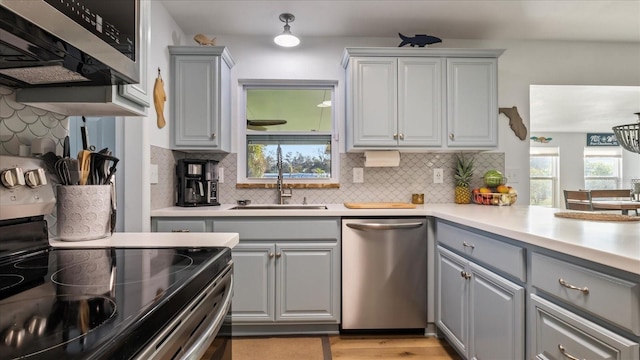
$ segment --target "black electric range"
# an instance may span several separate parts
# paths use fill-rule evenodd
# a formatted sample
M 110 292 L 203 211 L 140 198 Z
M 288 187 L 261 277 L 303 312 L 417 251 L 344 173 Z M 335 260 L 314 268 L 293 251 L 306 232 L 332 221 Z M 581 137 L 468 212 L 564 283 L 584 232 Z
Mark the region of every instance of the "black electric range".
M 23 358 L 34 359 L 93 359 L 182 358 L 194 356 L 189 347 L 209 348 L 225 317 L 229 319 L 233 264 L 230 249 L 225 247 L 125 248 L 53 248 L 49 246 L 47 224 L 42 213 L 49 211 L 52 193 L 46 186 L 30 188 L 23 186 L 8 187 L 3 181 L 0 191 L 0 358 L 5 359 Z M 1 159 L 0 172 L 7 172 L 6 159 Z M 36 206 L 23 202 L 28 199 L 38 199 Z M 229 352 L 224 343 L 215 352 Z

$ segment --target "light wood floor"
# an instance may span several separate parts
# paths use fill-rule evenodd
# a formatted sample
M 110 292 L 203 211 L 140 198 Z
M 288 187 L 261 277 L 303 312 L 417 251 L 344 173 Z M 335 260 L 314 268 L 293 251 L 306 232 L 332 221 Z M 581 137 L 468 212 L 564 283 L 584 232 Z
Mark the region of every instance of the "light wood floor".
M 300 355 L 296 355 L 294 359 L 289 356 L 281 354 L 300 354 L 299 345 L 308 340 L 307 336 L 278 337 L 278 360 L 304 360 L 313 359 L 336 360 L 369 360 L 373 359 L 390 360 L 422 359 L 429 360 L 462 360 L 446 341 L 432 337 L 427 337 L 416 335 L 327 335 L 315 337 L 322 341 L 322 346 L 307 349 L 314 354 L 308 354 L 308 359 L 300 358 Z M 256 359 L 264 358 L 263 354 L 268 351 L 268 345 L 259 345 L 263 343 L 257 341 L 248 346 L 253 346 L 252 352 Z M 291 346 L 291 352 L 284 349 L 287 345 Z M 202 359 L 210 359 L 207 355 Z M 247 355 L 238 357 L 245 359 Z M 244 346 L 247 346 L 247 342 L 243 342 Z M 255 339 L 264 339 L 257 336 Z M 285 342 L 279 341 L 285 338 Z M 266 346 L 262 350 L 260 346 Z M 253 355 L 247 357 L 253 359 Z
M 434 337 L 414 336 L 409 335 L 385 336 L 336 335 L 329 337 L 331 348 L 332 360 L 350 360 L 381 359 L 390 360 L 411 358 L 412 359 L 447 360 L 459 360 L 460 358 L 445 340 L 438 339 Z

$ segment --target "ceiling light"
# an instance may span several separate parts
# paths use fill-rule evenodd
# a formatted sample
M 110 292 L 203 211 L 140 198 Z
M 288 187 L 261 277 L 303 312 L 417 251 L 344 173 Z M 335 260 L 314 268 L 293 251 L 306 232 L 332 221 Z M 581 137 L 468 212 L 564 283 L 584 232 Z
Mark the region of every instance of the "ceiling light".
M 640 111 L 639 113 L 635 113 L 638 117 L 638 123 L 634 124 L 629 124 L 616 126 L 612 128 L 615 134 L 618 141 L 623 148 L 631 152 L 640 154 Z
M 294 47 L 298 45 L 300 41 L 296 36 L 291 33 L 290 29 L 289 22 L 293 22 L 295 19 L 294 15 L 288 13 L 284 13 L 279 16 L 280 21 L 285 22 L 284 30 L 283 33 L 279 35 L 274 38 L 274 42 L 278 45 L 284 47 Z

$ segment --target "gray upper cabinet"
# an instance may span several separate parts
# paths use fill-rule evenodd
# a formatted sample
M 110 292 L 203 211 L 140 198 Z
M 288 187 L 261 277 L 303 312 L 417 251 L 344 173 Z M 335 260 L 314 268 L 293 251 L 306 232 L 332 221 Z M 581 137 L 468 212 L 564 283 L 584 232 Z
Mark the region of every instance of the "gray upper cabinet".
M 351 130 L 353 147 L 378 148 L 437 146 L 441 145 L 441 85 L 441 59 L 379 57 L 365 58 L 353 58 L 349 72 L 349 82 L 351 86 L 349 108 L 353 121 L 347 124 Z
M 497 59 L 488 58 L 447 58 L 447 147 L 494 147 L 498 145 Z
M 426 150 L 452 147 L 475 148 L 493 148 L 498 145 L 497 132 L 498 105 L 497 100 L 497 59 L 504 50 L 464 49 L 411 49 L 389 48 L 346 48 L 342 63 L 346 70 L 346 141 L 347 151 L 356 151 L 382 149 Z
M 226 47 L 220 46 L 169 46 L 171 72 L 170 99 L 172 103 L 171 111 L 172 127 L 171 148 L 178 150 L 191 150 L 229 152 L 231 145 L 231 86 L 230 73 L 234 63 Z

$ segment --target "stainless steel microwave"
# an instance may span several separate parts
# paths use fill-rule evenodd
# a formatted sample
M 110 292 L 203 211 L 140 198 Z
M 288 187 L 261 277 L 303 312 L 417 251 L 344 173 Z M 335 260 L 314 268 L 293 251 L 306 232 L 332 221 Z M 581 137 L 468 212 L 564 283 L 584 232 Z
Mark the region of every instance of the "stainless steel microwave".
M 0 84 L 17 87 L 76 85 L 106 85 L 139 83 L 140 77 L 139 55 L 140 43 L 140 0 L 0 0 Z

